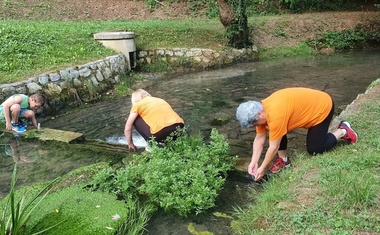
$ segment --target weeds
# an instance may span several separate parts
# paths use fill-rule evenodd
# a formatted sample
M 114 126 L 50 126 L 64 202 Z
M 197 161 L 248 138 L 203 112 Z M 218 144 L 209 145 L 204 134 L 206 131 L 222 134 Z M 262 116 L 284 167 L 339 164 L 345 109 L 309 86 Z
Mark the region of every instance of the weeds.
M 320 39 L 311 41 L 309 43 L 312 47 L 321 48 L 331 47 L 340 50 L 344 50 L 363 47 L 369 37 L 366 32 L 360 24 L 354 29 L 350 29 L 341 31 L 336 31 L 336 30 L 324 33 Z
M 156 143 L 150 142 L 153 149 L 150 155 L 143 155 L 135 156 L 134 160 L 126 167 L 119 170 L 105 169 L 95 176 L 92 184 L 94 190 L 99 190 L 114 193 L 125 198 L 139 198 L 144 197 L 144 200 L 154 206 L 162 208 L 166 211 L 173 211 L 182 216 L 187 216 L 191 213 L 200 213 L 214 206 L 215 200 L 225 181 L 225 178 L 228 170 L 232 169 L 234 162 L 234 158 L 228 155 L 228 144 L 222 135 L 221 136 L 216 130 L 212 130 L 210 143 L 206 144 L 200 136 L 192 137 L 184 132 L 174 141 L 169 139 L 164 147 L 159 147 Z
M 125 203 L 127 204 L 127 208 L 129 208 L 128 213 L 126 217 L 127 218 L 124 222 L 118 229 L 116 233 L 116 234 L 121 235 L 127 234 L 130 235 L 140 235 L 145 229 L 145 227 L 148 223 L 152 209 L 150 206 L 146 205 L 141 205 L 141 203 L 137 201 L 129 200 Z
M 10 234 L 15 235 L 20 235 L 24 234 L 25 227 L 29 220 L 31 216 L 33 216 L 34 211 L 48 194 L 51 187 L 55 181 L 53 181 L 44 188 L 35 196 L 28 202 L 26 202 L 26 192 L 22 195 L 21 199 L 18 200 L 16 195 L 15 188 L 16 181 L 17 163 L 15 163 L 11 183 L 11 189 L 3 211 L 2 215 L 0 219 L 0 235 L 6 235 Z M 33 234 L 39 234 L 47 231 L 60 224 L 60 222 L 47 228 Z

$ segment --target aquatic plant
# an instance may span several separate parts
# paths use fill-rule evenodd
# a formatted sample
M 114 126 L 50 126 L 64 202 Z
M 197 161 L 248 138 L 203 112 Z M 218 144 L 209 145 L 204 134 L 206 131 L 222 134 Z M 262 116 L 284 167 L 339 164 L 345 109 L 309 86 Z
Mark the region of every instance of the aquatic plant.
M 72 234 L 79 235 L 98 234 L 109 235 L 113 235 L 124 222 L 129 219 L 126 215 L 137 207 L 132 203 L 127 204 L 123 201 L 119 200 L 113 195 L 103 192 L 91 192 L 78 185 L 73 184 L 68 187 L 61 188 L 56 191 L 51 193 L 45 198 L 43 206 L 39 210 L 39 214 L 34 216 L 26 229 L 25 234 L 32 234 L 36 231 L 40 231 L 42 228 L 47 227 L 59 221 L 64 221 L 60 224 L 49 231 L 49 234 L 60 235 Z M 126 205 L 132 206 L 127 207 Z
M 229 149 L 228 143 L 223 136 L 213 129 L 210 136 L 210 140 L 206 143 L 201 136 L 191 136 L 184 131 L 180 135 L 176 140 L 170 139 L 167 141 L 165 146 L 160 146 L 151 140 L 152 151 L 150 154 L 136 155 L 125 168 L 114 170 L 111 168 L 106 169 L 98 173 L 94 178 L 92 185 L 93 190 L 99 190 L 116 193 L 118 196 L 126 198 L 139 198 L 150 204 L 168 211 L 173 211 L 182 216 L 187 216 L 192 213 L 200 213 L 214 206 L 215 200 L 224 184 L 227 175 L 227 171 L 233 168 L 235 158 L 228 155 Z

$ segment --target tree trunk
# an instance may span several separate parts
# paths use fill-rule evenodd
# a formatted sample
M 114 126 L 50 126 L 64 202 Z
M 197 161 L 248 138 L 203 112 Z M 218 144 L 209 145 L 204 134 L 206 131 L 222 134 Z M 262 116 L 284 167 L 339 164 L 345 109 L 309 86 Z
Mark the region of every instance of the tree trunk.
M 224 27 L 227 27 L 231 25 L 232 24 L 236 24 L 237 22 L 234 18 L 234 14 L 233 7 L 225 0 L 217 0 L 219 8 L 219 14 L 220 20 Z
M 247 17 L 246 12 L 246 1 L 250 0 L 217 0 L 219 8 L 219 14 L 220 20 L 223 25 L 226 29 L 226 32 L 228 40 L 227 44 L 233 47 L 238 49 L 247 47 L 252 44 L 249 41 L 249 34 Z

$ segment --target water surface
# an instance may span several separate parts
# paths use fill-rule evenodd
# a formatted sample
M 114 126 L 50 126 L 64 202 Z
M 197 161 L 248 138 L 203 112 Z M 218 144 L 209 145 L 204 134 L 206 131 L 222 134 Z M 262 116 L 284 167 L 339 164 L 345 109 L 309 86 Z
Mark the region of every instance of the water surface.
M 240 103 L 250 99 L 261 100 L 277 90 L 288 87 L 307 87 L 325 91 L 333 97 L 336 107 L 342 109 L 356 98 L 358 94 L 363 93 L 371 82 L 380 77 L 380 50 L 358 51 L 330 56 L 322 56 L 281 60 L 270 62 L 240 63 L 221 69 L 151 79 L 138 83 L 134 88 L 144 88 L 153 95 L 167 100 L 185 121 L 185 125 L 191 133 L 202 133 L 207 137 L 213 127 L 226 137 L 231 147 L 231 153 L 249 162 L 254 131 L 242 129 L 235 119 L 235 110 Z M 101 161 L 120 161 L 127 153 L 92 148 L 91 146 L 45 143 L 17 140 L 12 136 L 2 136 L 2 142 L 4 150 L 0 157 L 1 198 L 8 192 L 14 160 L 22 161 L 19 172 L 19 185 L 27 185 L 61 176 L 78 167 Z M 78 111 L 62 115 L 42 122 L 40 126 L 84 133 L 87 140 L 97 140 L 125 144 L 123 133 L 125 122 L 131 108 L 130 97 L 124 97 L 89 105 Z M 240 174 L 230 178 L 217 202 L 218 206 L 208 213 L 189 219 L 179 218 L 175 215 L 159 213 L 152 218 L 148 228 L 151 234 L 186 234 L 188 224 L 193 221 L 200 230 L 208 230 L 217 234 L 230 234 L 228 219 L 218 218 L 211 213 L 220 212 L 230 214 L 235 206 L 244 206 L 247 201 L 247 193 L 258 186 Z M 304 151 L 305 134 L 302 130 L 289 134 L 289 150 Z M 12 147 L 16 151 L 17 159 L 11 156 Z M 139 138 L 139 145 L 143 146 L 145 142 Z

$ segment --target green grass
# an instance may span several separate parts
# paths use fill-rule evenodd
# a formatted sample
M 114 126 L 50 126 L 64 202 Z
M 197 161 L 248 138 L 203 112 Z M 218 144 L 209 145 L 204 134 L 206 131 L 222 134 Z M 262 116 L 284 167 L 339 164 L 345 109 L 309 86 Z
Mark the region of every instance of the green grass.
M 252 194 L 252 198 L 255 202 L 247 208 L 237 210 L 235 215 L 239 218 L 234 221 L 232 226 L 237 234 L 371 234 L 380 233 L 380 208 L 379 204 L 380 190 L 379 182 L 380 178 L 379 168 L 380 156 L 380 139 L 377 134 L 380 127 L 378 119 L 380 107 L 375 99 L 366 102 L 355 114 L 351 114 L 348 118 L 358 133 L 360 138 L 358 143 L 354 145 L 339 144 L 333 151 L 313 157 L 305 153 L 299 153 L 292 157 L 293 161 L 293 167 L 272 178 L 269 182 L 264 184 L 263 190 L 257 194 Z
M 226 48 L 225 29 L 218 19 L 205 20 L 201 19 L 161 20 L 156 19 L 150 20 L 91 21 L 83 22 L 48 21 L 12 20 L 1 19 L 0 36 L 0 84 L 22 81 L 34 76 L 38 76 L 42 74 L 52 72 L 69 67 L 73 67 L 116 54 L 113 50 L 105 48 L 101 43 L 93 39 L 94 34 L 102 31 L 113 30 L 124 30 L 134 32 L 137 50 L 147 50 L 159 48 L 205 48 L 217 50 L 222 50 Z M 282 47 L 274 49 L 261 48 L 260 55 L 261 60 L 273 59 L 301 55 L 309 55 L 316 52 L 304 43 L 296 47 Z M 165 70 L 170 69 L 168 65 L 158 65 L 152 64 L 145 68 L 148 71 L 159 72 L 155 66 Z M 255 17 L 254 22 L 265 21 L 266 17 Z
M 25 80 L 30 77 L 56 70 L 79 65 L 115 54 L 115 52 L 102 46 L 99 42 L 93 39 L 93 34 L 108 30 L 127 30 L 135 33 L 135 39 L 138 50 L 145 50 L 159 48 L 201 48 L 220 49 L 225 45 L 223 25 L 216 19 L 212 20 L 158 20 L 136 21 L 102 21 L 80 22 L 46 21 L 8 20 L 2 19 L 0 30 L 0 84 Z
M 271 60 L 281 58 L 302 56 L 315 55 L 317 52 L 306 44 L 307 43 L 300 43 L 299 45 L 295 47 L 283 46 L 272 48 L 263 48 L 260 53 L 260 59 L 263 60 Z

